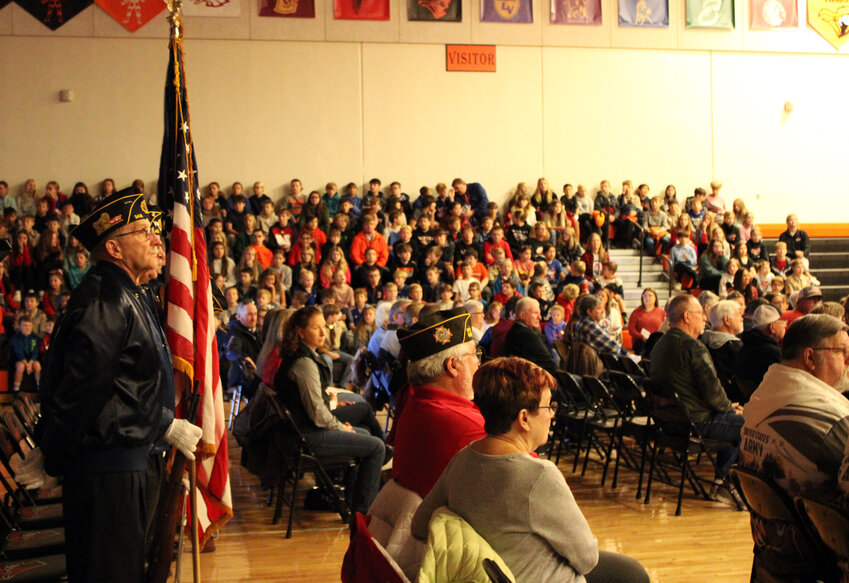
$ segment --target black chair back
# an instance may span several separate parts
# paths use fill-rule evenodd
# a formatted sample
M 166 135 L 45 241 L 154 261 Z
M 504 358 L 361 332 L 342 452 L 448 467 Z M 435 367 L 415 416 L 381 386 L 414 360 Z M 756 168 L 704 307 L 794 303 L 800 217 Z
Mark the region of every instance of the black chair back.
M 660 431 L 668 436 L 689 438 L 693 431 L 692 423 L 686 408 L 676 393 L 663 385 L 650 379 L 646 379 L 643 385 L 646 391 L 646 402 L 650 409 L 651 416 Z
M 849 513 L 844 509 L 831 502 L 827 502 L 806 497 L 796 497 L 796 505 L 802 517 L 806 518 L 814 529 L 820 540 L 840 559 L 844 561 L 849 561 Z

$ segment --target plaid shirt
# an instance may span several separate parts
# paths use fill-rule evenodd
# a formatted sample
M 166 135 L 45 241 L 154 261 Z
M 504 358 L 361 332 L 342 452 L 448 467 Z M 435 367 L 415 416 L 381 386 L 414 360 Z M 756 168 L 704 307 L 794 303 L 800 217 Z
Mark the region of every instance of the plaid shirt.
M 627 354 L 614 335 L 600 325 L 590 317 L 581 317 L 576 323 L 573 333 L 573 340 L 577 342 L 582 342 L 587 344 L 599 353 Z

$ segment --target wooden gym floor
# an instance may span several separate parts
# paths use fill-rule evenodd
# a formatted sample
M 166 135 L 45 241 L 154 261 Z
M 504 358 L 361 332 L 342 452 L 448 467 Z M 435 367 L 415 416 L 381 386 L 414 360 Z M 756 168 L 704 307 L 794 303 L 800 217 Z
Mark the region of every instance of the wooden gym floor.
M 685 493 L 682 517 L 674 517 L 677 489 L 655 482 L 650 505 L 635 500 L 637 474 L 620 470 L 620 482 L 616 491 L 609 487 L 611 475 L 605 487 L 599 487 L 601 473 L 599 465 L 590 464 L 585 477 L 571 473 L 571 459 L 561 459 L 561 468 L 602 549 L 627 554 L 639 560 L 648 571 L 654 583 L 677 583 L 707 581 L 722 583 L 743 583 L 748 581 L 752 557 L 752 543 L 747 512 L 738 512 L 729 505 L 696 498 L 688 485 Z M 257 478 L 238 465 L 240 450 L 231 438 L 230 474 L 236 516 L 224 527 L 216 541 L 216 552 L 201 554 L 201 581 L 209 583 L 262 582 L 326 583 L 340 580 L 340 568 L 349 538 L 347 527 L 333 513 L 306 511 L 301 502 L 297 508 L 292 539 L 285 539 L 286 509 L 279 525 L 271 525 L 272 508 L 265 506 L 267 492 L 260 488 Z M 180 576 L 183 583 L 192 582 L 191 551 L 187 542 Z M 312 477 L 307 476 L 302 484 L 306 490 Z

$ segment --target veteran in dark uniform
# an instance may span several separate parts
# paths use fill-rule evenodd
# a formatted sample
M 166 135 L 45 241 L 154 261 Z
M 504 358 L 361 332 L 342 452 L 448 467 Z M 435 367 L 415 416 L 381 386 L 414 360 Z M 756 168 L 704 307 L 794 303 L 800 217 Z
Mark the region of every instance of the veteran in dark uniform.
M 62 476 L 68 578 L 72 582 L 120 581 L 124 583 L 144 581 L 145 531 L 154 509 L 150 507 L 150 489 L 159 487 L 150 480 L 147 468 L 155 461 L 154 446 L 163 439 L 191 458 L 202 430 L 185 420 L 174 418 L 174 386 L 171 357 L 159 319 L 140 285 L 150 279 L 151 272 L 160 268 L 161 243 L 152 223 L 156 216 L 148 210 L 141 194 L 129 189 L 107 198 L 72 232 L 90 252 L 94 264 L 75 291 L 57 323 L 40 387 L 43 418 L 37 433 L 40 450 L 29 456 L 18 475 L 31 485 L 38 482 L 37 476 Z

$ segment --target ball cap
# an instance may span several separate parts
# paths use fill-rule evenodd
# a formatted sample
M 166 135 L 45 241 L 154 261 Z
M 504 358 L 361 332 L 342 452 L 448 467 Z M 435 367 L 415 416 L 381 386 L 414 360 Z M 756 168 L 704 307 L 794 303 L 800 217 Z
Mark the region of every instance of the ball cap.
M 70 234 L 77 238 L 84 247 L 91 251 L 114 231 L 123 226 L 139 220 L 148 219 L 153 223 L 157 216 L 149 210 L 141 192 L 133 186 L 118 192 L 102 201 Z
M 823 295 L 821 290 L 818 286 L 810 285 L 800 291 L 797 297 L 797 301 L 804 299 L 820 297 L 820 299 Z
M 765 327 L 774 322 L 780 319 L 780 315 L 777 309 L 771 305 L 761 305 L 756 308 L 752 317 L 753 325 L 756 328 Z
M 463 343 L 474 340 L 470 320 L 470 315 L 464 307 L 455 309 L 438 311 L 426 316 L 409 328 L 398 329 L 398 338 L 408 357 L 410 362 L 417 361 Z

